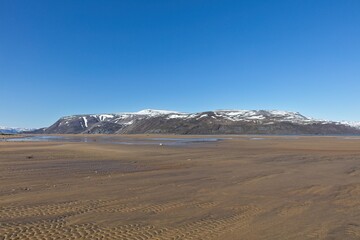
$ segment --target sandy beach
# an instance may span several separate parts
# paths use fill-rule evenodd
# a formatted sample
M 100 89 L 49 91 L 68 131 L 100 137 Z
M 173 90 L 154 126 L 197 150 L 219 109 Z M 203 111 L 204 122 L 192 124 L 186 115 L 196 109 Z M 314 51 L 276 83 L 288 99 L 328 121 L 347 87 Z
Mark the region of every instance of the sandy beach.
M 232 136 L 220 141 L 169 146 L 156 144 L 122 144 L 100 143 L 96 139 L 102 136 L 90 135 L 90 142 L 0 142 L 0 239 L 171 239 L 345 239 L 360 239 L 360 139 L 355 137 L 312 137 L 282 136 L 274 137 L 252 136 Z M 167 137 L 166 136 L 133 135 L 125 137 L 136 139 Z M 180 136 L 167 136 L 174 139 Z M 199 136 L 188 136 L 193 139 Z

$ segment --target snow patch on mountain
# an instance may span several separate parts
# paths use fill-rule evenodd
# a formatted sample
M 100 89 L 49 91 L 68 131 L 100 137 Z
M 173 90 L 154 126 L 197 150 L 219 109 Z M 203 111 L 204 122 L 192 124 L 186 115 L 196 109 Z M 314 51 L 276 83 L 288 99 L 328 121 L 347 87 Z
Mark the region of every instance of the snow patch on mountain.
M 164 115 L 173 114 L 177 114 L 180 112 L 165 110 L 161 110 L 149 109 L 145 109 L 134 113 L 132 114 L 142 115 L 155 116 Z
M 87 129 L 88 125 L 87 123 L 88 121 L 86 117 L 82 117 L 84 121 L 85 126 Z
M 103 121 L 109 118 L 114 118 L 114 115 L 106 114 L 100 114 L 102 115 L 97 115 L 97 117 L 101 120 L 99 121 Z
M 343 121 L 339 123 L 350 126 L 355 128 L 360 129 L 360 122 L 348 121 Z
M 224 118 L 231 121 L 260 121 L 271 120 L 271 119 L 279 121 L 286 121 L 300 123 L 298 122 L 307 123 L 312 121 L 316 121 L 314 119 L 306 117 L 297 112 L 282 111 L 276 110 L 218 110 L 213 113 L 218 117 Z

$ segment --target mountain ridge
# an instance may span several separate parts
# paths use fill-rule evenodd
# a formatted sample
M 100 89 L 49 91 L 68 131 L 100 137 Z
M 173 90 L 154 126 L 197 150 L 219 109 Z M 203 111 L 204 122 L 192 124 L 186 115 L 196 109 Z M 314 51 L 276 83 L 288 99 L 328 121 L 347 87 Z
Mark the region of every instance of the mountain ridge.
M 85 114 L 66 116 L 63 117 L 47 128 L 39 129 L 31 133 L 62 134 L 79 134 L 83 133 L 94 134 L 147 134 L 151 133 L 166 134 L 270 134 L 317 134 L 321 135 L 340 134 L 360 134 L 360 123 L 354 122 L 344 122 L 319 120 L 305 116 L 298 112 L 278 110 L 218 110 L 192 113 L 188 113 L 164 110 L 146 109 L 138 112 L 95 114 Z
M 15 134 L 23 132 L 36 130 L 37 129 L 31 128 L 26 128 L 14 127 L 10 127 L 0 126 L 0 133 L 5 134 Z

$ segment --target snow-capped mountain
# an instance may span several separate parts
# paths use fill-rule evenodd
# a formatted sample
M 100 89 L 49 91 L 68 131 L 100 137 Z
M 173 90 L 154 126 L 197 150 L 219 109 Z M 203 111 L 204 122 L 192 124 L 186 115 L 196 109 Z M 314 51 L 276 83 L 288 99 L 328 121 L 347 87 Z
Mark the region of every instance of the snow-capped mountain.
M 74 133 L 102 133 L 132 134 L 153 133 L 186 134 L 360 134 L 360 123 L 350 123 L 320 120 L 307 117 L 297 112 L 282 111 L 276 110 L 221 110 L 193 113 L 185 113 L 173 111 L 147 109 L 137 112 L 132 112 L 112 114 L 90 114 L 69 116 L 60 118 L 57 122 L 47 128 L 37 130 L 36 133 L 46 133 L 50 134 L 57 133 L 61 134 Z
M 11 127 L 6 127 L 0 126 L 0 133 L 9 134 L 13 134 L 20 133 L 26 131 L 33 131 L 34 129 L 23 128 Z

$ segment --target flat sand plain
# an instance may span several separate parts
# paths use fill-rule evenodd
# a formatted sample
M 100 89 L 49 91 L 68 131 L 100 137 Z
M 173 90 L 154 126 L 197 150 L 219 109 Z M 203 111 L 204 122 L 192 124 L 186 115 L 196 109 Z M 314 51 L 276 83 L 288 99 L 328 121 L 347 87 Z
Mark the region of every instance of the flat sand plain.
M 96 141 L 89 143 L 41 142 L 0 142 L 0 239 L 159 239 L 349 239 L 360 239 L 360 139 L 340 137 L 266 137 L 235 136 L 220 142 L 177 146 L 101 144 Z M 145 136 L 128 136 L 137 139 Z M 88 136 L 94 139 L 98 136 Z

